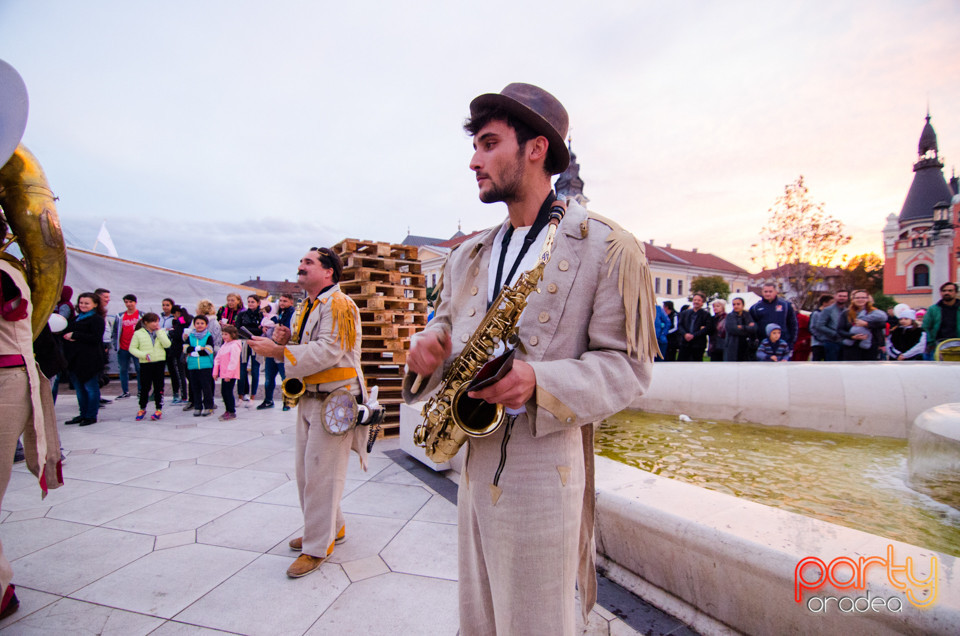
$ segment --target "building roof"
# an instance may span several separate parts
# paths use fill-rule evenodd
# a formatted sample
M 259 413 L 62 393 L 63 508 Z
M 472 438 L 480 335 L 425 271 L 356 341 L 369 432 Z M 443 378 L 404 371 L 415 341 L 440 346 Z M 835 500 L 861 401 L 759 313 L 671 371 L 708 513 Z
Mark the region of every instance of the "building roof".
M 689 251 L 677 249 L 670 246 L 659 246 L 652 243 L 644 243 L 647 259 L 652 263 L 660 263 L 691 266 L 696 267 L 744 275 L 749 275 L 748 271 L 715 255 L 694 250 Z
M 930 122 L 930 117 L 928 113 L 918 146 L 919 157 L 913 168 L 915 175 L 899 216 L 900 224 L 914 221 L 933 220 L 933 207 L 940 203 L 950 203 L 953 193 L 942 172 L 943 164 L 938 157 L 936 134 Z
M 440 238 L 431 237 L 408 234 L 406 238 L 401 241 L 401 245 L 418 247 L 426 245 L 437 245 L 444 241 L 444 239 Z
M 467 240 L 486 230 L 479 230 L 465 235 L 459 232 L 453 238 L 435 244 L 436 246 L 448 248 L 454 248 Z
M 269 295 L 278 295 L 284 293 L 288 293 L 298 295 L 302 294 L 302 289 L 298 283 L 287 280 L 279 281 L 263 280 L 258 275 L 256 278 L 241 283 L 242 286 L 253 287 L 266 290 Z

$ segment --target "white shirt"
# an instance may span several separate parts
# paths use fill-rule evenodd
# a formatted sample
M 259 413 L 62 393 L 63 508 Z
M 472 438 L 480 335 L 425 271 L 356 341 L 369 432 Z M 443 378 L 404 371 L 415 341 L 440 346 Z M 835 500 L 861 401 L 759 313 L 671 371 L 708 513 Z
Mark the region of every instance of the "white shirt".
M 545 225 L 541 230 L 518 265 L 513 276 L 506 280 L 532 226 L 527 226 L 514 229 L 504 257 L 502 272 L 501 289 L 495 289 L 497 271 L 502 251 L 501 245 L 507 230 L 510 226 L 509 221 L 501 227 L 494 240 L 488 271 L 488 287 L 487 294 L 488 304 L 492 302 L 500 292 L 503 286 L 513 283 L 523 274 L 536 266 L 548 232 Z M 525 407 L 514 409 L 505 407 L 506 414 L 516 415 L 527 412 Z M 505 344 L 501 340 L 494 352 L 494 356 L 498 356 L 504 352 Z

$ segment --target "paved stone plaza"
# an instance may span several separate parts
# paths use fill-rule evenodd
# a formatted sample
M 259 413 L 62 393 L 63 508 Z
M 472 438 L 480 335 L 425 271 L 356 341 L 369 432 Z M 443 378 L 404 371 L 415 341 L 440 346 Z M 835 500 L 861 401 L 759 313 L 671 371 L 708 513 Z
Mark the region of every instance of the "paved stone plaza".
M 191 634 L 457 634 L 456 484 L 420 466 L 397 449 L 397 439 L 378 441 L 365 474 L 352 454 L 343 503 L 348 539 L 317 572 L 295 581 L 284 574 L 296 556 L 286 545 L 303 528 L 293 471 L 295 411 L 238 409 L 238 419 L 220 423 L 216 414 L 200 419 L 169 404 L 161 422 L 135 421 L 136 398 L 119 400 L 101 409 L 99 423 L 83 428 L 61 424 L 77 412 L 74 393 L 64 390 L 58 402 L 66 484 L 41 501 L 38 485 L 23 463 L 16 464 L 0 515 L 0 538 L 13 567 L 20 610 L 0 623 L 2 634 L 115 634 L 119 636 Z M 591 616 L 587 634 L 693 634 L 687 627 L 601 577 L 600 603 Z

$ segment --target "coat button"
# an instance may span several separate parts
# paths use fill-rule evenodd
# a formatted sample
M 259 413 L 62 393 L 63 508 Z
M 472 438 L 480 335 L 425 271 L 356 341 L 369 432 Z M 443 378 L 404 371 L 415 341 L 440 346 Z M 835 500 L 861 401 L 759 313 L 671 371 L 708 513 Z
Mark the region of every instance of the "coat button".
M 472 271 L 472 276 L 476 277 L 477 276 L 479 275 L 479 266 L 476 266 Z
M 540 313 L 538 318 L 540 323 L 545 323 L 549 321 L 550 317 L 549 313 L 545 311 L 544 311 Z
M 477 286 L 473 286 L 471 289 L 471 295 L 477 295 L 479 290 Z
M 550 282 L 547 287 L 547 291 L 550 293 L 555 293 L 558 291 L 558 287 L 556 283 Z
M 464 333 L 461 337 L 461 342 L 466 343 L 468 342 L 470 337 L 469 334 Z
M 468 316 L 473 317 L 476 313 L 476 309 L 474 308 L 470 308 L 468 312 Z
M 535 335 L 530 337 L 529 343 L 532 347 L 537 345 L 539 341 L 538 336 Z
M 559 270 L 562 271 L 566 271 L 569 269 L 569 265 L 568 261 L 564 260 L 561 260 L 558 265 Z

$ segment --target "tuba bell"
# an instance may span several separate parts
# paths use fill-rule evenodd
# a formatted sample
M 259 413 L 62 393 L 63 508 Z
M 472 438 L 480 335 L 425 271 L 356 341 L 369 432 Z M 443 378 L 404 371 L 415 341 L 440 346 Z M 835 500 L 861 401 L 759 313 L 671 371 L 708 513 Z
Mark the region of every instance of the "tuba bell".
M 66 272 L 66 249 L 53 195 L 41 166 L 34 155 L 19 142 L 26 124 L 27 108 L 26 88 L 16 71 L 0 59 L 0 84 L 4 89 L 3 102 L 0 107 L 0 210 L 9 228 L 0 245 L 0 257 L 21 270 L 31 290 L 32 316 L 32 331 L 35 338 L 39 335 L 59 299 Z M 22 257 L 12 254 L 9 249 L 16 242 Z

